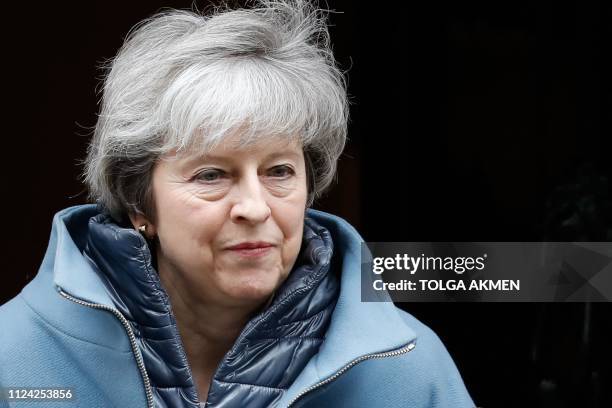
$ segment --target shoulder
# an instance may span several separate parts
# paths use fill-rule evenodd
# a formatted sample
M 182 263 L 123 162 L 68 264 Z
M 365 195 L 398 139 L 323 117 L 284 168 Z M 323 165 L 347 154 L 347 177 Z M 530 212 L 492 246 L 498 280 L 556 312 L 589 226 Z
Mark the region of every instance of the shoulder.
M 35 313 L 28 306 L 21 295 L 19 295 L 0 306 L 0 356 L 6 358 L 15 353 L 15 349 L 23 348 L 24 341 L 31 338 L 30 334 L 33 328 L 33 322 L 35 318 Z
M 403 388 L 411 388 L 411 394 L 420 395 L 420 402 L 429 407 L 475 407 L 454 362 L 443 343 L 434 331 L 410 314 L 398 308 L 397 310 L 403 320 L 416 334 L 416 340 L 414 349 L 408 353 L 402 355 L 395 359 L 390 359 L 386 362 L 380 361 L 377 365 L 377 371 L 388 378 L 392 375 L 396 378 L 397 386 L 403 383 Z M 390 370 L 390 374 L 382 374 L 383 370 Z
M 0 382 L 10 384 L 30 383 L 26 379 L 33 374 L 33 368 L 38 366 L 45 358 L 48 349 L 50 338 L 40 325 L 41 321 L 37 314 L 27 303 L 21 294 L 0 306 L 0 368 Z
M 440 408 L 474 408 L 474 404 L 450 355 L 437 335 L 428 327 L 409 314 L 398 309 L 403 321 L 416 333 L 415 347 L 406 352 L 395 352 L 391 350 L 386 356 L 382 353 L 366 358 L 347 370 L 320 393 L 315 393 L 306 400 L 304 406 L 333 406 L 337 407 L 370 406 L 383 406 L 391 408 L 407 407 Z
M 89 356 L 96 354 L 105 355 L 114 352 L 126 354 L 131 352 L 129 342 L 119 321 L 107 312 L 82 306 L 65 299 L 54 288 L 48 288 L 49 284 L 40 273 L 23 289 L 21 293 L 0 307 L 0 367 L 10 367 L 9 371 L 0 369 L 0 380 L 10 376 L 14 379 L 27 379 L 35 371 L 40 374 L 44 372 L 53 375 L 55 364 L 63 365 L 77 354 L 87 352 Z
M 72 333 L 64 330 L 66 326 L 54 326 L 54 322 L 48 320 L 48 311 L 39 309 L 22 293 L 0 307 L 0 385 L 36 388 L 47 387 L 70 388 L 82 406 L 98 407 L 107 406 L 145 406 L 144 391 L 133 391 L 142 389 L 141 378 L 131 350 L 112 349 L 105 345 L 93 343 L 87 338 L 78 338 L 73 334 L 83 334 L 87 329 L 82 320 L 73 318 L 68 309 L 65 320 L 74 322 L 74 326 L 80 326 L 82 330 Z M 114 376 L 121 372 L 121 383 L 117 382 Z

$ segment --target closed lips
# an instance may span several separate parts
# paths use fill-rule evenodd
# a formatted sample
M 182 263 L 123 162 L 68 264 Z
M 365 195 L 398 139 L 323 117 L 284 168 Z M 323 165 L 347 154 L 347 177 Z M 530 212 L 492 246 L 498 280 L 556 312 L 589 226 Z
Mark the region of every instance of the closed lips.
M 252 249 L 265 248 L 274 246 L 273 244 L 265 242 L 244 242 L 246 243 L 242 243 L 228 247 L 228 249 L 233 250 L 239 250 Z

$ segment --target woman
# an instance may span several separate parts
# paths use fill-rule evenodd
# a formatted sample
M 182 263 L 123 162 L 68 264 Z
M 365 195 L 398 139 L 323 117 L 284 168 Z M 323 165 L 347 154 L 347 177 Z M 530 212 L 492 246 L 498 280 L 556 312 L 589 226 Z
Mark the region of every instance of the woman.
M 104 84 L 101 111 L 86 161 L 85 180 L 97 205 L 72 207 L 56 214 L 48 250 L 37 277 L 0 311 L 0 379 L 2 386 L 71 388 L 72 400 L 65 403 L 88 407 L 265 407 L 408 406 L 473 407 L 455 366 L 434 333 L 391 303 L 360 303 L 360 235 L 341 218 L 309 209 L 314 199 L 330 185 L 346 137 L 347 101 L 343 76 L 335 66 L 323 15 L 309 4 L 298 0 L 282 2 L 264 1 L 250 10 L 219 10 L 207 16 L 184 11 L 166 11 L 136 26 L 112 63 Z

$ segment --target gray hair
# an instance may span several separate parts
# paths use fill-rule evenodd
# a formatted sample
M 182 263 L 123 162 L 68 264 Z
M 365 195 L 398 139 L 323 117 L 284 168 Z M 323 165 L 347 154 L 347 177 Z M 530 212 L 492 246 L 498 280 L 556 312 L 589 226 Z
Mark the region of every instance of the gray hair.
M 108 65 L 102 91 L 101 109 L 85 162 L 84 179 L 92 197 L 117 220 L 126 220 L 127 214 L 144 213 L 154 218 L 151 191 L 151 174 L 156 161 L 168 152 L 204 152 L 215 147 L 233 132 L 240 131 L 241 142 L 250 143 L 262 137 L 281 136 L 298 138 L 304 149 L 308 175 L 309 205 L 333 182 L 337 161 L 344 147 L 347 132 L 348 106 L 344 76 L 337 66 L 331 50 L 325 12 L 306 0 L 259 1 L 252 8 L 231 10 L 225 7 L 216 9 L 207 15 L 185 10 L 168 10 L 142 21 L 131 30 L 117 55 Z

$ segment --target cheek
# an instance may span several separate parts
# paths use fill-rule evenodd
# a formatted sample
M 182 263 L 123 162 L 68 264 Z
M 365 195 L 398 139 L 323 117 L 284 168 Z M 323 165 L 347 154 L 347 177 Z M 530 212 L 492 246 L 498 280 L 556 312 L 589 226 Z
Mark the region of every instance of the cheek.
M 181 232 L 186 233 L 189 231 L 189 225 L 192 224 L 197 213 L 197 207 L 191 205 L 187 196 L 179 191 L 172 190 L 167 192 L 167 194 L 158 194 L 156 201 L 156 206 L 158 217 L 158 233 L 161 237 L 168 239 L 170 235 L 180 234 Z
M 282 253 L 283 262 L 285 273 L 288 273 L 293 266 L 298 255 L 301 246 L 303 235 L 305 208 L 305 204 L 294 203 L 283 207 L 278 213 L 279 215 L 277 219 L 278 224 L 284 236 L 284 245 Z
M 159 197 L 156 208 L 158 212 L 158 232 L 160 243 L 168 249 L 172 248 L 182 253 L 186 252 L 193 255 L 194 247 L 207 246 L 211 244 L 221 228 L 226 215 L 225 207 L 216 202 L 208 203 L 194 197 L 188 192 L 174 191 L 174 193 Z

